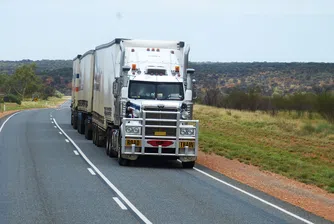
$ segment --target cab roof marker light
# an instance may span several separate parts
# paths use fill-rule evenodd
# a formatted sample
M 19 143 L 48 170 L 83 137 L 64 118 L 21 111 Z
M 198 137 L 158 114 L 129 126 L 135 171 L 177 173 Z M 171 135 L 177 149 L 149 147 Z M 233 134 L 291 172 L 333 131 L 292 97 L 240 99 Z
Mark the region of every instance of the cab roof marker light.
M 150 48 L 147 48 L 147 51 L 150 51 Z
M 153 53 L 155 50 L 155 48 L 152 48 Z
M 160 49 L 158 47 L 156 51 L 159 52 L 160 52 Z
M 132 64 L 132 70 L 136 70 L 136 64 Z
M 135 49 L 131 49 L 131 52 L 135 52 Z
M 180 71 L 180 66 L 175 66 L 175 71 L 178 72 Z
M 174 51 L 172 49 L 171 54 L 174 54 Z

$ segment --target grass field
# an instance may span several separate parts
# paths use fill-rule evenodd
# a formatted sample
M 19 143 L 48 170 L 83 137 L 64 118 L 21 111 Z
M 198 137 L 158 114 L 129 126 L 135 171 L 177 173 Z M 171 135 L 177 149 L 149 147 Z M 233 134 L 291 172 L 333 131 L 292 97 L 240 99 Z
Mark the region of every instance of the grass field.
M 194 106 L 194 118 L 200 120 L 200 148 L 203 152 L 210 153 L 214 153 L 230 159 L 236 159 L 244 163 L 257 166 L 261 169 L 266 170 L 292 178 L 308 184 L 312 184 L 320 187 L 334 194 L 334 126 L 325 121 L 317 114 L 307 114 L 298 118 L 296 113 L 281 112 L 275 117 L 269 115 L 262 112 L 244 112 L 233 110 L 228 110 L 212 107 L 200 105 Z
M 65 96 L 61 98 L 53 97 L 49 97 L 48 100 L 40 100 L 36 102 L 30 101 L 22 101 L 22 103 L 23 104 L 19 105 L 15 103 L 6 103 L 6 111 L 16 110 L 20 110 L 36 108 L 51 108 L 61 104 L 71 98 L 69 97 Z M 3 108 L 3 104 L 1 104 L 1 110 Z

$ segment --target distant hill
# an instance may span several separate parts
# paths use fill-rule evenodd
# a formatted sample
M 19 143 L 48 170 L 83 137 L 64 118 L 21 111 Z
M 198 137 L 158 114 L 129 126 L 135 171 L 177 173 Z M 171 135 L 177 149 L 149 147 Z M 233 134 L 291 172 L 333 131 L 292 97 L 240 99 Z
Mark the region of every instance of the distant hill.
M 35 61 L 29 60 L 23 60 L 19 61 L 0 61 L 0 74 L 13 74 L 16 68 L 23 65 L 27 64 L 36 63 L 37 67 L 36 74 L 40 76 L 43 80 L 47 84 L 54 87 L 58 90 L 66 95 L 71 95 L 72 69 L 72 60 L 39 60 Z
M 189 65 L 196 70 L 195 74 L 195 78 L 197 81 L 197 86 L 201 89 L 216 87 L 220 88 L 224 92 L 228 92 L 232 89 L 237 88 L 242 90 L 246 90 L 253 87 L 259 87 L 264 95 L 271 95 L 275 92 L 282 94 L 287 94 L 297 92 L 319 92 L 325 89 L 334 89 L 334 63 L 274 63 L 264 62 L 242 63 L 232 63 L 194 62 Z
M 189 66 L 197 70 L 194 77 L 197 81 L 197 86 L 199 90 L 203 90 L 214 87 L 218 87 L 223 91 L 228 93 L 232 89 L 237 88 L 242 90 L 246 90 L 253 87 L 259 87 L 264 95 L 271 95 L 275 92 L 281 94 L 287 94 L 300 91 L 304 92 L 318 92 L 324 89 L 334 89 L 334 63 L 278 63 L 264 62 L 242 63 L 197 62 L 191 62 Z M 28 60 L 20 61 L 0 61 L 0 73 L 12 74 L 18 66 L 25 64 L 36 63 L 37 67 L 36 73 L 42 77 L 44 81 L 66 94 L 70 94 L 72 73 L 72 60 L 40 60 L 36 61 Z

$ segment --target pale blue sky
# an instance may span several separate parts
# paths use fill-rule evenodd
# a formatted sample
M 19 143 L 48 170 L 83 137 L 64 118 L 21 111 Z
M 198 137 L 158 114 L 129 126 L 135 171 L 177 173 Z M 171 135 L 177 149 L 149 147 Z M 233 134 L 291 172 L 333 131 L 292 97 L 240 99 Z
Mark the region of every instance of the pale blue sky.
M 77 54 L 82 53 L 98 45 L 108 42 L 117 37 L 148 39 L 183 40 L 191 45 L 191 61 L 220 61 L 224 62 L 241 61 L 295 61 L 334 62 L 334 0 L 196 0 L 121 0 L 117 1 L 109 0 L 0 0 L 0 60 L 41 59 L 72 59 Z

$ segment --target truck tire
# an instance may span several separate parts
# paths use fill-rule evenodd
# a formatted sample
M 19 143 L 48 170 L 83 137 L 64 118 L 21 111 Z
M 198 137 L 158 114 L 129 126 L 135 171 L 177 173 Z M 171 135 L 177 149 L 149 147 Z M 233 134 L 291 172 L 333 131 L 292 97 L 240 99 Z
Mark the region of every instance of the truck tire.
M 106 153 L 109 157 L 110 155 L 110 150 L 111 152 L 110 147 L 110 130 L 108 127 L 107 132 L 106 145 L 105 149 L 106 147 Z
M 91 140 L 92 138 L 92 130 L 89 130 L 88 125 L 88 119 L 86 116 L 84 123 L 85 127 L 84 131 L 85 129 L 84 134 L 85 132 L 85 137 L 87 140 Z
M 129 160 L 125 159 L 121 157 L 121 153 L 119 150 L 118 155 L 118 162 L 120 166 L 128 166 L 129 164 Z
M 118 154 L 117 155 L 117 151 L 113 150 L 112 135 L 112 129 L 109 129 L 109 133 L 107 137 L 108 139 L 109 137 L 109 157 L 114 158 L 116 158 Z
M 121 155 L 121 137 L 119 134 L 119 139 L 117 147 L 118 147 L 118 154 L 117 152 L 118 156 L 118 162 L 120 166 L 128 166 L 129 164 L 129 160 L 127 159 L 122 158 Z
M 102 130 L 101 131 L 97 125 L 96 128 L 96 138 L 95 143 L 96 141 L 96 146 L 100 147 L 104 147 L 105 145 L 104 141 L 105 143 L 105 141 L 101 139 Z
M 78 133 L 83 134 L 85 133 L 85 128 L 84 117 L 82 113 L 81 116 L 78 116 Z
M 183 168 L 192 169 L 194 167 L 195 163 L 195 161 L 191 161 L 193 162 L 182 162 L 182 164 Z
M 78 113 L 74 112 L 73 117 L 73 129 L 77 129 L 78 125 L 77 127 L 77 114 Z
M 96 126 L 97 125 L 93 124 L 92 129 L 92 136 L 93 144 L 96 145 Z

